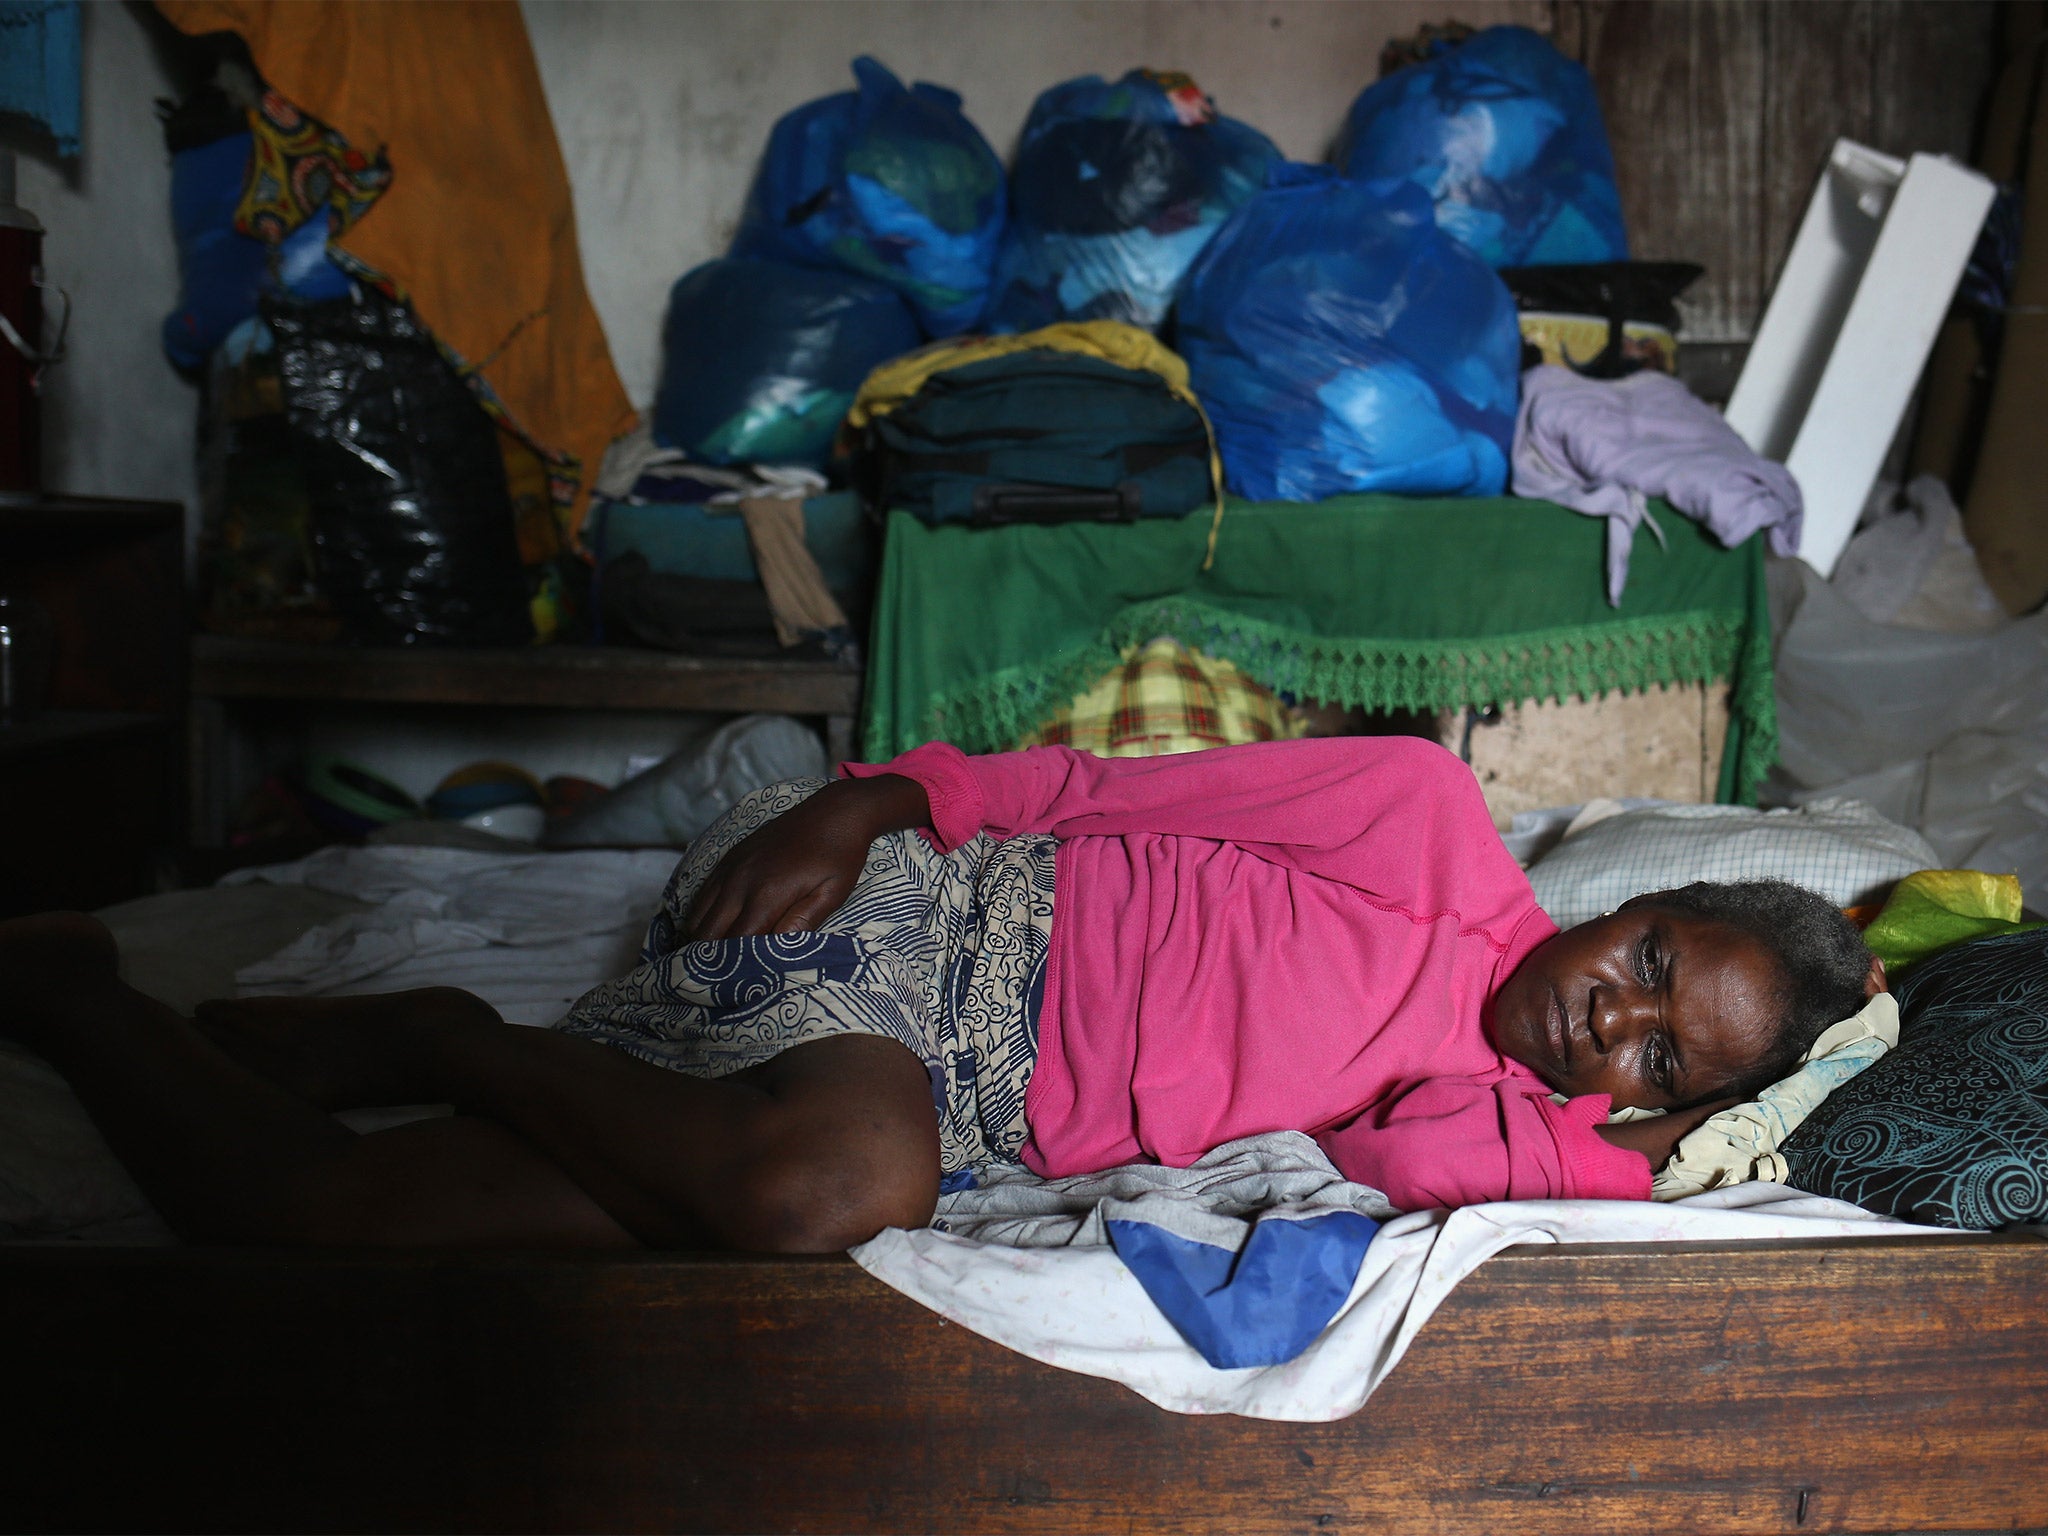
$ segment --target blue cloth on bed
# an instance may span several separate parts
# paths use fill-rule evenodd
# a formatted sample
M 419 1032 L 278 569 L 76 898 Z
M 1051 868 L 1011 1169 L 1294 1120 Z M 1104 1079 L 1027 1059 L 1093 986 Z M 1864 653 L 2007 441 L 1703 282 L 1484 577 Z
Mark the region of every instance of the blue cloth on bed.
M 1282 1364 L 1305 1350 L 1344 1305 L 1379 1223 L 1353 1210 L 1269 1212 L 1254 1222 L 1240 1247 L 1182 1234 L 1159 1220 L 1112 1216 L 1105 1222 L 1114 1249 L 1183 1338 L 1217 1369 Z

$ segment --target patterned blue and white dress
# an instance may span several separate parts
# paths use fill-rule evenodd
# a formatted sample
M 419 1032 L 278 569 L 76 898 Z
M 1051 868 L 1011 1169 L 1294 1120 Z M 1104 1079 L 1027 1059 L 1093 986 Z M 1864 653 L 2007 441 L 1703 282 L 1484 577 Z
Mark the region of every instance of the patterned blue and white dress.
M 916 832 L 878 838 L 848 902 L 816 932 L 692 943 L 677 939 L 691 902 L 718 860 L 745 836 L 825 785 L 808 778 L 771 786 L 743 799 L 693 843 L 672 876 L 646 934 L 640 967 L 585 994 L 554 1028 L 616 1047 L 653 1063 L 709 1079 L 761 1064 L 796 1044 L 852 1032 L 895 1038 L 920 1058 L 930 1075 L 940 1131 L 942 1173 L 949 1176 L 994 1158 L 1014 1159 L 1025 1138 L 1024 1095 L 1037 1054 L 1037 1027 L 1053 912 L 1055 839 L 1045 836 L 979 837 L 943 856 Z

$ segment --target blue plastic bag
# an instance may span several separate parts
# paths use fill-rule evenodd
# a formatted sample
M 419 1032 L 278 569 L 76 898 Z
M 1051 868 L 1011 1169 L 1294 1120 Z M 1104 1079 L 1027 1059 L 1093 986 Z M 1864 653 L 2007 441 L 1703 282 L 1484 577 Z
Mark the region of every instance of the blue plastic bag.
M 1229 490 L 1254 499 L 1311 501 L 1349 492 L 1497 495 L 1505 488 L 1517 398 L 1521 343 L 1514 302 L 1498 274 L 1436 227 L 1427 195 L 1408 181 L 1349 181 L 1322 167 L 1286 164 L 1226 225 L 1199 257 L 1183 287 L 1177 310 L 1178 347 L 1216 430 Z
M 998 261 L 988 329 L 1015 333 L 1066 320 L 1115 319 L 1151 329 L 1162 323 L 1187 268 L 1231 213 L 1258 189 L 1281 152 L 1262 134 L 1244 123 L 1220 116 L 1187 78 L 1133 70 L 1112 86 L 1093 74 L 1055 86 L 1038 96 L 1022 134 L 1012 175 L 1010 220 Z
M 875 366 L 917 346 L 921 338 L 912 311 L 891 287 L 851 274 L 758 259 L 726 258 L 698 266 L 673 285 L 664 332 L 665 363 L 654 406 L 652 429 L 656 442 L 707 462 L 825 465 L 834 436 L 863 380 Z
M 1001 163 L 960 109 L 959 95 L 923 81 L 908 90 L 882 64 L 866 56 L 853 61 L 858 90 L 821 98 L 784 115 L 774 128 L 747 202 L 731 254 L 845 269 L 883 281 L 904 294 L 929 336 L 947 336 L 971 329 L 983 313 L 1005 217 L 1005 186 Z
M 1355 100 L 1336 149 L 1336 162 L 1345 175 L 1360 179 L 1404 177 L 1421 186 L 1435 200 L 1437 223 L 1497 267 L 1627 260 L 1628 248 L 1610 147 L 1591 77 L 1538 34 L 1520 26 L 1492 27 L 1377 82 Z
M 257 296 L 285 291 L 306 302 L 337 298 L 349 293 L 350 279 L 327 255 L 327 220 L 324 214 L 303 223 L 276 248 L 277 268 L 273 274 L 271 247 L 234 227 L 234 215 L 242 193 L 253 143 L 251 133 L 242 132 L 176 152 L 172 157 L 172 219 L 181 275 L 179 306 L 164 320 L 161 333 L 167 355 L 180 368 L 197 369 L 236 326 L 257 313 Z

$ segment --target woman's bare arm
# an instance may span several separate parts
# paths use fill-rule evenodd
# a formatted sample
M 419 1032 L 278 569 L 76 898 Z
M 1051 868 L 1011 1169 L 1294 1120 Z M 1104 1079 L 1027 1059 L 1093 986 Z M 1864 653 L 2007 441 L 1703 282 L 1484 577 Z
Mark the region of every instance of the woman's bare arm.
M 1604 1125 L 1594 1128 L 1611 1144 L 1642 1153 L 1649 1161 L 1653 1171 L 1661 1169 L 1673 1154 L 1683 1137 L 1716 1113 L 1743 1101 L 1735 1098 L 1725 1098 L 1691 1108 L 1671 1111 L 1663 1115 L 1624 1123 Z

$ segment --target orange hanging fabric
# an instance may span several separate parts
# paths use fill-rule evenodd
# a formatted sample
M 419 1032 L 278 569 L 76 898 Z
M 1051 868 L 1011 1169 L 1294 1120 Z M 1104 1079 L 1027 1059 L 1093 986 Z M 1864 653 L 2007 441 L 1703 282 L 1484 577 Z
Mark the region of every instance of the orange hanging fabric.
M 159 10 L 186 34 L 231 31 L 242 36 L 267 84 L 367 156 L 389 155 L 391 185 L 333 244 L 397 285 L 441 342 L 478 374 L 516 428 L 546 454 L 565 483 L 558 494 L 571 527 L 579 523 L 604 449 L 636 421 L 583 280 L 568 179 L 520 9 L 501 0 L 423 0 L 402 4 L 319 4 L 269 0 L 159 0 Z

